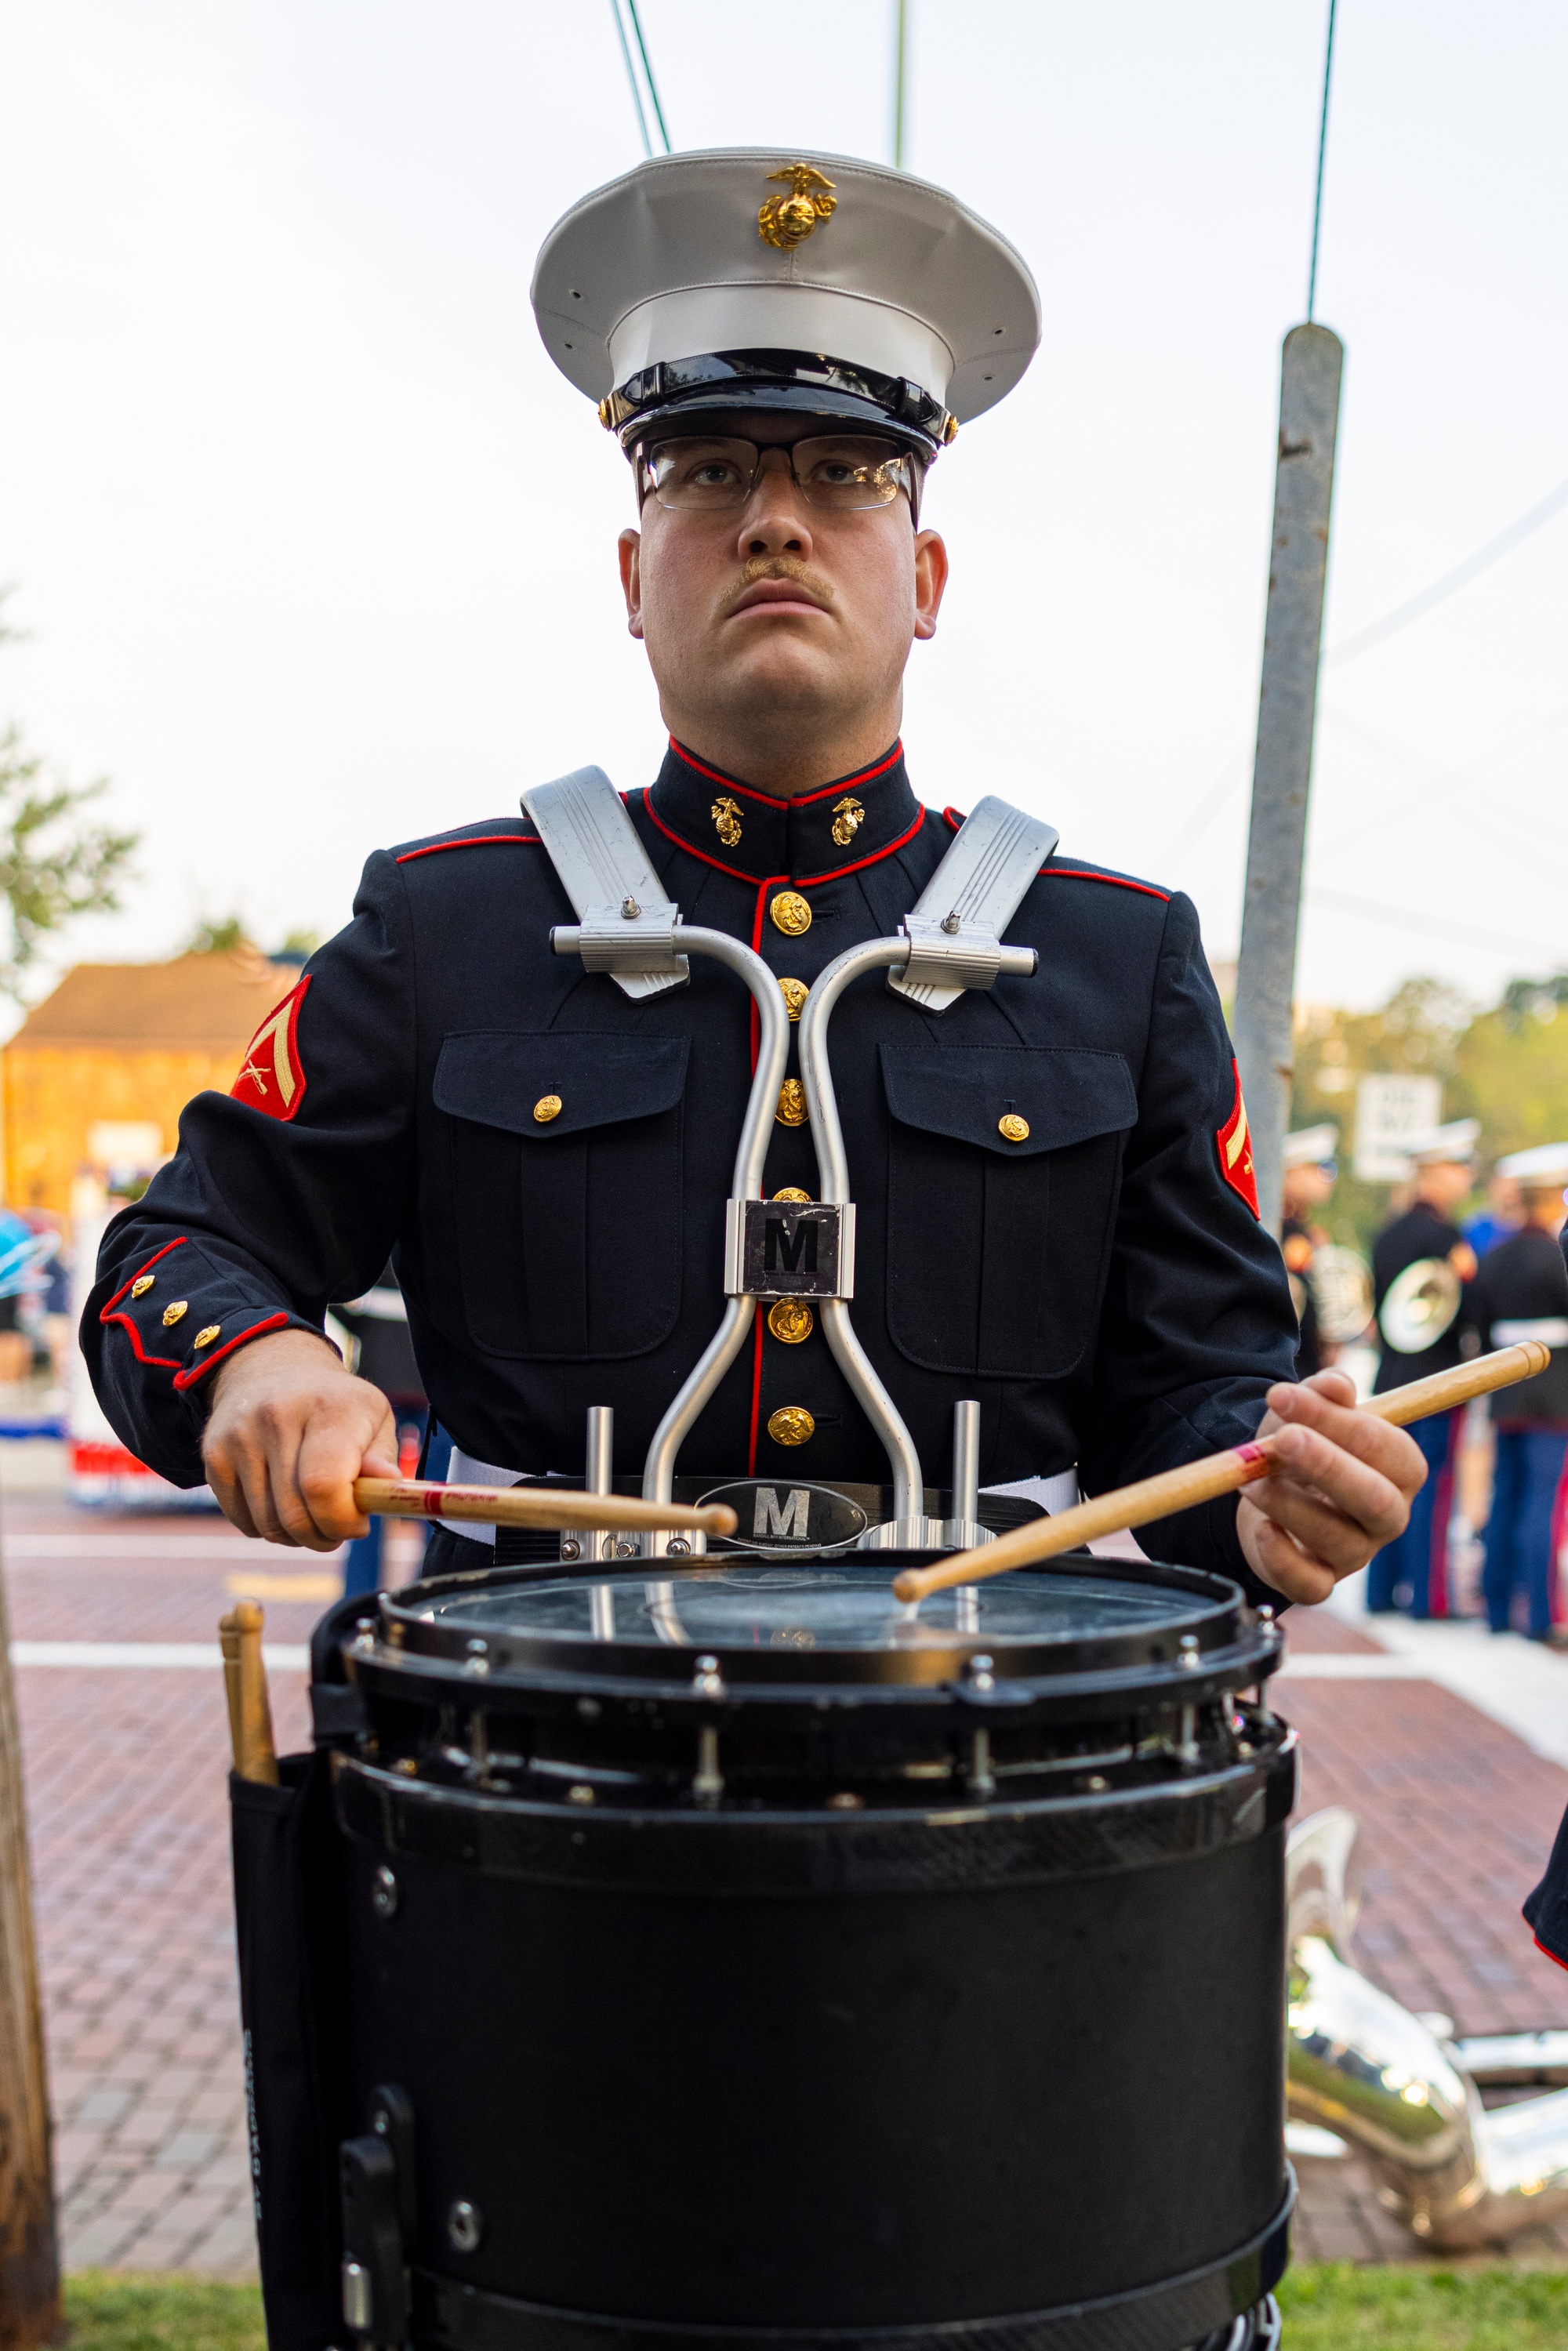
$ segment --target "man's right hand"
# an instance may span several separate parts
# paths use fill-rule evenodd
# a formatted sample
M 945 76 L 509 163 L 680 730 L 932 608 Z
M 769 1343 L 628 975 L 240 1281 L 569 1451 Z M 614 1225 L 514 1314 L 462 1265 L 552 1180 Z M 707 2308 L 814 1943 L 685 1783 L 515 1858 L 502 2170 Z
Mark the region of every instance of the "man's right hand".
M 219 1371 L 202 1451 L 208 1480 L 225 1513 L 245 1534 L 324 1552 L 369 1532 L 369 1521 L 354 1506 L 351 1482 L 361 1474 L 398 1477 L 396 1426 L 389 1403 L 379 1389 L 349 1373 L 329 1342 L 297 1329 L 255 1339 L 230 1357 Z

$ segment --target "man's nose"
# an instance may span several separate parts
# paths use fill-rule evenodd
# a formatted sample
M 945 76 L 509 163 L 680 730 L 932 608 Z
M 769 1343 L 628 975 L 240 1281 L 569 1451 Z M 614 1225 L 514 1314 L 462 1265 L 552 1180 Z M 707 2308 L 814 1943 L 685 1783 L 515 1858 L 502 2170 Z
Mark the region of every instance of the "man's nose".
M 812 543 L 802 495 L 795 480 L 788 450 L 775 446 L 762 452 L 758 476 L 741 517 L 737 551 L 742 560 L 788 554 L 808 561 Z

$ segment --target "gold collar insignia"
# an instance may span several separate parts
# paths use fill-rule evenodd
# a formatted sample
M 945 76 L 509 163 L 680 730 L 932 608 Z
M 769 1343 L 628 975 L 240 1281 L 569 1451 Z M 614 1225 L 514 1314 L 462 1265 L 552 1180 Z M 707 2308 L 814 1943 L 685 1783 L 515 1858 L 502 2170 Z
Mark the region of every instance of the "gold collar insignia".
M 864 819 L 864 808 L 852 796 L 846 796 L 834 806 L 831 836 L 836 845 L 846 846 L 851 842 Z
M 733 848 L 738 844 L 742 837 L 741 811 L 733 798 L 722 796 L 713 803 L 710 813 L 719 838 L 725 845 Z

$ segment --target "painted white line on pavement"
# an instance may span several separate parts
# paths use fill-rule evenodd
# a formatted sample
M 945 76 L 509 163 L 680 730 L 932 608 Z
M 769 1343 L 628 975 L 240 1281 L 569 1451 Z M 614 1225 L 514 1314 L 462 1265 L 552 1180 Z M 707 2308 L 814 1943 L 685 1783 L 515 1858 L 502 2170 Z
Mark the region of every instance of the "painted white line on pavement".
M 9 1646 L 13 1666 L 66 1668 L 129 1668 L 221 1670 L 223 1655 L 217 1644 L 16 1640 Z M 303 1670 L 309 1666 L 308 1645 L 265 1645 L 263 1656 L 269 1669 L 277 1671 Z
M 1433 1679 L 1427 1667 L 1412 1660 L 1384 1654 L 1351 1653 L 1307 1653 L 1289 1654 L 1275 1678 L 1375 1679 Z
M 7 1561 L 37 1560 L 78 1561 L 85 1563 L 120 1560 L 231 1562 L 239 1566 L 265 1560 L 277 1566 L 286 1560 L 318 1560 L 328 1565 L 342 1552 L 314 1552 L 297 1547 L 252 1541 L 237 1534 L 191 1537 L 80 1534 L 47 1534 L 14 1532 L 0 1540 L 0 1552 Z

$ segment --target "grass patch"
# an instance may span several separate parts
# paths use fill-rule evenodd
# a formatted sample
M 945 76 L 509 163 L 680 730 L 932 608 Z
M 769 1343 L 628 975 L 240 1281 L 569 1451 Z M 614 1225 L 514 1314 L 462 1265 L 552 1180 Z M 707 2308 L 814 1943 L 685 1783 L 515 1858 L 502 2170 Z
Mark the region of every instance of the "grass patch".
M 1497 2267 L 1459 2271 L 1410 2267 L 1381 2269 L 1335 2264 L 1294 2267 L 1279 2290 L 1286 2322 L 1283 2351 L 1562 2351 L 1568 2343 L 1568 2272 Z M 88 2271 L 67 2279 L 64 2302 L 70 2325 L 70 2351 L 266 2351 L 258 2289 L 190 2277 Z
M 66 2278 L 63 2299 L 70 2331 L 70 2351 L 265 2351 L 266 2337 L 258 2287 L 186 2276 L 87 2271 Z
M 1501 2266 L 1459 2270 L 1413 2267 L 1364 2268 L 1345 2264 L 1301 2265 L 1288 2273 L 1278 2293 L 1285 2317 L 1283 2351 L 1562 2351 L 1568 2339 L 1568 2272 Z

